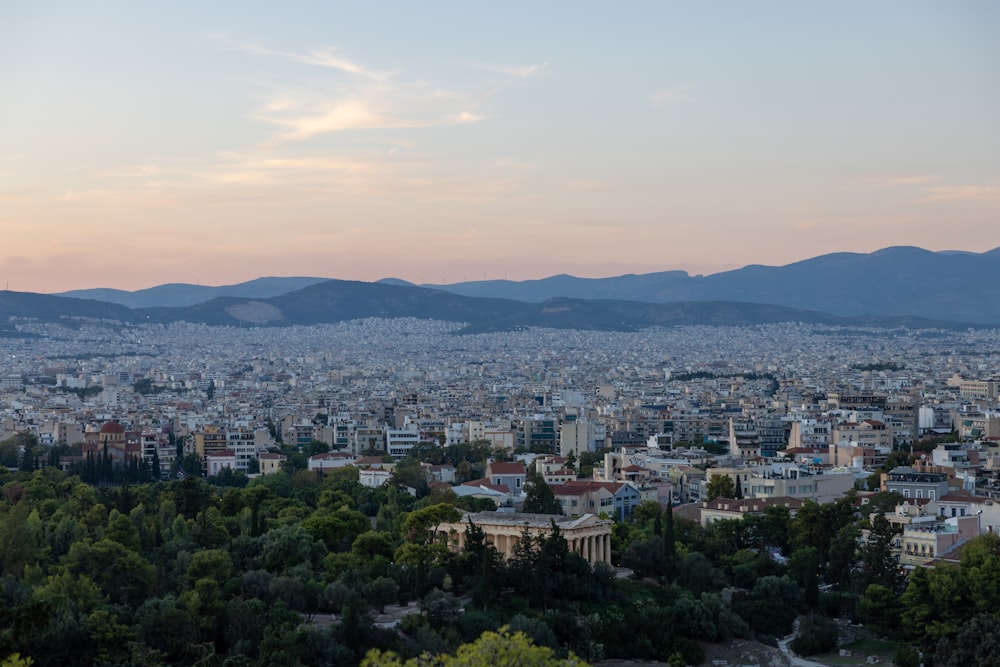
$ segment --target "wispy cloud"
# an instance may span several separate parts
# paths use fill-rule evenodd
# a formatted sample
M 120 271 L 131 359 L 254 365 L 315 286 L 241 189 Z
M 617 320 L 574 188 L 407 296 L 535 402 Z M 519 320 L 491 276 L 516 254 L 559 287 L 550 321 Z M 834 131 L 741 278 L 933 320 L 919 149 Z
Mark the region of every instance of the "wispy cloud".
M 947 184 L 942 176 L 934 175 L 905 175 L 885 178 L 881 182 L 895 186 L 914 186 L 922 195 L 918 201 L 919 203 L 952 202 L 1000 201 L 1000 187 L 989 185 L 964 184 L 964 185 Z
M 296 102 L 285 98 L 270 101 L 253 114 L 254 118 L 283 129 L 278 139 L 285 141 L 301 141 L 325 134 L 352 130 L 420 128 L 477 123 L 487 119 L 487 115 L 475 112 L 473 104 L 442 103 L 440 95 L 425 96 L 398 89 L 386 90 L 359 90 L 352 96 L 329 100 L 304 100 Z
M 210 38 L 221 43 L 231 49 L 255 55 L 278 57 L 290 60 L 297 63 L 334 69 L 366 79 L 374 81 L 384 81 L 391 77 L 392 73 L 373 70 L 343 57 L 336 55 L 336 49 L 331 47 L 311 50 L 303 53 L 272 49 L 248 42 L 232 39 L 228 35 L 220 33 L 211 35 Z
M 228 48 L 250 54 L 282 59 L 295 63 L 328 69 L 348 76 L 329 81 L 296 81 L 294 75 L 290 79 L 272 83 L 270 96 L 252 114 L 252 118 L 276 127 L 279 133 L 272 138 L 280 142 L 301 142 L 321 135 L 356 130 L 422 128 L 479 123 L 491 117 L 480 108 L 499 88 L 496 81 L 483 82 L 485 89 L 465 91 L 431 85 L 419 79 L 407 78 L 398 71 L 380 71 L 345 56 L 332 47 L 298 52 L 274 49 L 234 39 L 224 34 L 210 37 Z M 544 63 L 539 65 L 487 68 L 511 80 L 533 76 L 548 65 Z
M 1000 188 L 992 186 L 966 185 L 958 185 L 954 186 L 936 186 L 927 188 L 927 201 L 941 202 L 996 201 L 1000 200 Z

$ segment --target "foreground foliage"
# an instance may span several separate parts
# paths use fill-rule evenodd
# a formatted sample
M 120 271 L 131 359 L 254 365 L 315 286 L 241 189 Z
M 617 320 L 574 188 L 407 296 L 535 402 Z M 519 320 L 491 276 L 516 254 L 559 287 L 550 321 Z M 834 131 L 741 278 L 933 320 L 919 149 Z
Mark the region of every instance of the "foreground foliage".
M 806 504 L 794 518 L 782 507 L 739 521 L 721 521 L 704 528 L 678 519 L 651 502 L 638 505 L 630 522 L 615 524 L 612 558 L 635 570 L 635 578 L 619 579 L 603 562 L 594 566 L 572 551 L 554 523 L 549 535 L 534 539 L 526 533 L 506 562 L 476 525 L 469 525 L 464 553 L 455 553 L 434 538 L 438 525 L 456 520 L 462 507 L 475 510 L 446 490 L 428 490 L 418 500 L 394 484 L 378 489 L 363 488 L 350 468 L 318 476 L 307 472 L 273 474 L 242 486 L 194 477 L 142 485 L 92 486 L 51 468 L 0 474 L 0 656 L 13 664 L 58 665 L 356 665 L 364 658 L 372 665 L 558 664 L 565 665 L 604 659 L 668 659 L 677 664 L 698 664 L 705 659 L 699 642 L 751 636 L 768 641 L 791 632 L 796 616 L 808 615 L 796 644 L 804 653 L 828 648 L 837 637 L 827 618 L 858 615 L 880 634 L 919 646 L 926 655 L 963 655 L 964 664 L 989 664 L 995 657 L 993 643 L 975 641 L 995 629 L 1000 601 L 1000 536 L 983 536 L 967 546 L 960 566 L 916 571 L 904 585 L 878 545 L 858 551 L 856 538 L 862 519 L 851 498 L 829 505 Z M 415 602 L 395 628 L 377 626 L 374 617 L 390 606 Z

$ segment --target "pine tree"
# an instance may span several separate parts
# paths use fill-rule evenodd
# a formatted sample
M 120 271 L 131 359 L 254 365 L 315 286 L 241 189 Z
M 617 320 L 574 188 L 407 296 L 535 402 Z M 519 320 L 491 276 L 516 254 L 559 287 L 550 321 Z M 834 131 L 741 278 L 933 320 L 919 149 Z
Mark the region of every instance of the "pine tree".
M 867 543 L 861 550 L 861 558 L 864 563 L 865 580 L 866 584 L 876 583 L 882 585 L 899 594 L 904 586 L 904 580 L 899 570 L 899 565 L 892 551 L 892 543 L 894 536 L 891 525 L 883 513 L 876 513 L 873 519 Z
M 562 507 L 552 490 L 541 475 L 533 470 L 529 470 L 526 495 L 523 510 L 526 513 L 549 514 L 562 514 Z

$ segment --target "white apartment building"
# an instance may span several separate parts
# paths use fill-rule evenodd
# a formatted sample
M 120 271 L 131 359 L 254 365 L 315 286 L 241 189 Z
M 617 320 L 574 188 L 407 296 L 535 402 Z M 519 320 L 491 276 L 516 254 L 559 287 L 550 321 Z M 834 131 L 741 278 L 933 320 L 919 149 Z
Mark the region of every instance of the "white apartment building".
M 415 429 L 394 429 L 386 428 L 385 433 L 386 451 L 394 460 L 398 461 L 408 455 L 410 451 L 414 447 L 420 442 L 420 433 Z

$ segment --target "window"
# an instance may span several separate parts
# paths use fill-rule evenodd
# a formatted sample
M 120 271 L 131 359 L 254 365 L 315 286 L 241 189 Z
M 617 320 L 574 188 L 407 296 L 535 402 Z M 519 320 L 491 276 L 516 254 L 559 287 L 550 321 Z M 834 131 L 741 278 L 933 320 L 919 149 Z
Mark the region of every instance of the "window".
M 917 489 L 916 492 L 916 498 L 923 498 L 923 490 L 921 489 Z
M 904 498 L 909 498 L 910 496 L 910 489 L 903 489 L 902 492 Z

